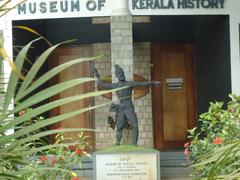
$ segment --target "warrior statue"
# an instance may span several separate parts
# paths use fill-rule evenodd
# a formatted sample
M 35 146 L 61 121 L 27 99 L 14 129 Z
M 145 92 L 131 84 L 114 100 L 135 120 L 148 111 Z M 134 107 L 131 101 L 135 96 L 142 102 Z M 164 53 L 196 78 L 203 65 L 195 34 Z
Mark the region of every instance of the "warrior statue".
M 95 75 L 98 79 L 98 84 L 102 87 L 106 89 L 113 89 L 123 87 L 127 87 L 116 92 L 117 96 L 119 100 L 119 104 L 113 104 L 110 108 L 116 112 L 116 145 L 120 145 L 120 143 L 122 136 L 122 132 L 125 126 L 126 122 L 130 123 L 132 129 L 132 133 L 133 137 L 132 142 L 133 145 L 137 145 L 138 137 L 138 120 L 135 112 L 134 107 L 132 100 L 132 94 L 134 87 L 142 87 L 155 86 L 160 85 L 160 82 L 154 81 L 143 82 L 131 81 L 126 81 L 124 72 L 122 68 L 117 65 L 115 65 L 115 75 L 118 79 L 118 83 L 106 83 L 105 81 L 101 80 L 100 76 L 96 68 L 93 69 Z

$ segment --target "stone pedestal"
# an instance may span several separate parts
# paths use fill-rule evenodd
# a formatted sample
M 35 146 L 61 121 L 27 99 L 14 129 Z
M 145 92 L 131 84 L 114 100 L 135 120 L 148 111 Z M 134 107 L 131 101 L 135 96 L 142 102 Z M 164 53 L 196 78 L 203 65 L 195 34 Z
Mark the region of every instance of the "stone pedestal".
M 149 152 L 141 152 L 137 151 L 133 152 L 109 153 L 94 153 L 94 180 L 130 180 L 160 180 L 160 155 L 158 151 L 153 150 Z

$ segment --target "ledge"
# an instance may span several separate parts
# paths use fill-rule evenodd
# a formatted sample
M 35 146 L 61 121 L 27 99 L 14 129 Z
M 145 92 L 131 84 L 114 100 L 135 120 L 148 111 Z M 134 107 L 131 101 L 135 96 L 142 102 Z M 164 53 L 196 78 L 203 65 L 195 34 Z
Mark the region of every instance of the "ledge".
M 158 151 L 152 148 L 150 148 L 139 146 L 123 145 L 118 145 L 120 146 L 112 146 L 97 150 L 96 149 L 96 153 L 118 153 L 133 152 L 154 152 Z

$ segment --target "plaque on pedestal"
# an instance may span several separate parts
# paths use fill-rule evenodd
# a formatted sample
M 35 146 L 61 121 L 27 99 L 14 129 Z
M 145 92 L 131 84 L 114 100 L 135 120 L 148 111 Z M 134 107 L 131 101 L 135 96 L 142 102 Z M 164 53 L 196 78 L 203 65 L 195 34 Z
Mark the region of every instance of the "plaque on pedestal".
M 160 156 L 159 151 L 152 150 L 150 151 L 140 151 L 118 152 L 98 152 L 94 153 L 94 180 L 160 180 Z

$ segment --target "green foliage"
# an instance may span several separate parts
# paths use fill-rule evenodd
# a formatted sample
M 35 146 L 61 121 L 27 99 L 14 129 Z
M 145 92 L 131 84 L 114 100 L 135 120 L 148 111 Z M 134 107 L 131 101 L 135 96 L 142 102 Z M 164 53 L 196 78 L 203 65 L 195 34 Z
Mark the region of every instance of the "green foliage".
M 73 146 L 70 146 L 66 145 L 57 147 L 50 149 L 37 157 L 35 161 L 34 159 L 26 168 L 26 169 L 30 169 L 29 173 L 23 177 L 27 179 L 42 180 L 56 179 L 56 177 L 60 178 L 61 179 L 69 179 L 72 177 L 76 176 L 75 171 L 74 173 L 72 169 L 74 165 L 78 165 L 79 169 L 82 165 L 81 162 L 83 158 L 87 156 L 89 157 L 91 156 L 87 153 L 91 148 L 91 147 L 88 143 L 88 138 L 87 136 L 83 136 L 83 132 L 82 132 L 77 135 L 77 139 L 75 141 L 65 133 L 61 132 L 55 136 L 56 140 L 56 144 L 63 144 L 67 142 L 73 142 L 77 145 Z M 44 171 L 41 169 L 45 169 Z
M 188 131 L 191 142 L 185 144 L 185 153 L 188 157 L 193 163 L 193 175 L 196 179 L 204 177 L 208 177 L 208 179 L 213 179 L 222 178 L 226 176 L 230 175 L 236 174 L 240 172 L 240 117 L 240 97 L 236 95 L 231 94 L 230 96 L 231 100 L 228 104 L 227 109 L 224 109 L 222 102 L 211 103 L 208 111 L 200 116 L 200 127 Z
M 14 1 L 10 0 L 6 0 L 1 2 L 0 0 L 0 18 L 10 11 L 17 7 L 18 5 L 25 2 L 26 1 L 28 0 L 18 0 L 20 1 L 14 4 L 12 2 Z
M 93 97 L 118 90 L 119 89 L 106 91 L 90 92 L 48 102 L 44 101 L 51 97 L 67 89 L 80 84 L 93 81 L 97 79 L 90 77 L 82 77 L 62 82 L 43 89 L 34 94 L 33 91 L 67 68 L 79 63 L 86 61 L 90 61 L 98 59 L 100 57 L 90 57 L 71 60 L 50 70 L 36 79 L 36 75 L 49 56 L 57 47 L 63 43 L 58 44 L 51 47 L 45 51 L 39 56 L 31 67 L 26 76 L 22 75 L 24 62 L 27 58 L 27 55 L 33 43 L 37 42 L 40 39 L 37 39 L 32 41 L 22 48 L 14 62 L 10 61 L 7 57 L 4 50 L 2 48 L 0 54 L 3 60 L 8 61 L 12 69 L 6 93 L 5 91 L 2 98 L 4 101 L 0 114 L 0 179 L 6 178 L 11 179 L 22 179 L 25 175 L 33 174 L 35 168 L 28 168 L 31 167 L 37 167 L 37 165 L 31 162 L 33 166 L 29 166 L 29 159 L 37 154 L 40 154 L 50 149 L 65 148 L 69 146 L 82 145 L 79 141 L 67 142 L 63 142 L 49 145 L 41 142 L 40 139 L 49 135 L 64 132 L 72 132 L 93 131 L 90 129 L 81 129 L 73 128 L 69 129 L 47 130 L 45 127 L 82 113 L 105 105 L 112 102 L 91 107 L 87 107 L 82 109 L 74 110 L 70 112 L 47 118 L 40 118 L 42 114 L 52 109 L 68 103 L 81 100 L 85 98 Z M 56 172 L 61 170 L 69 173 L 69 169 L 60 169 L 60 167 L 54 167 Z M 50 169 L 45 167 L 40 167 L 38 171 L 46 171 Z M 8 134 L 9 130 L 14 131 L 15 132 Z M 12 102 L 16 105 L 12 108 Z

